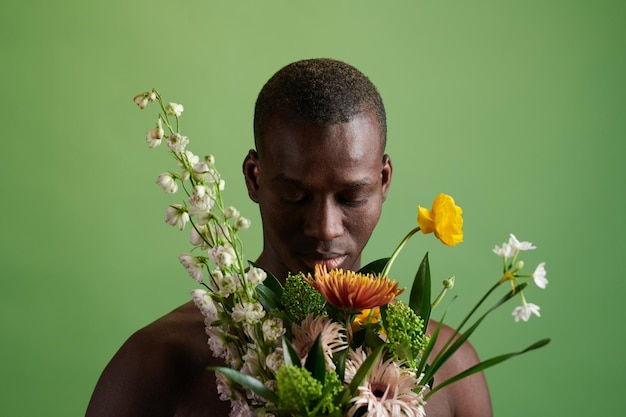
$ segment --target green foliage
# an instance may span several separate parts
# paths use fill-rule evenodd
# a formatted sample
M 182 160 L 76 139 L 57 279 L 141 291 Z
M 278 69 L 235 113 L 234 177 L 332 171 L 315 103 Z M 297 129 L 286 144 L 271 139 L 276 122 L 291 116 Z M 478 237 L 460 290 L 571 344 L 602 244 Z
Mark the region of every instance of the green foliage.
M 276 375 L 277 386 L 276 386 L 279 399 L 277 405 L 280 410 L 301 410 L 308 414 L 321 398 L 323 391 L 323 387 L 322 383 L 314 378 L 308 370 L 299 366 L 293 365 L 284 365 L 279 370 Z
M 286 279 L 281 299 L 283 306 L 288 317 L 295 323 L 301 323 L 308 314 L 312 314 L 315 316 L 322 314 L 326 302 L 322 295 L 304 280 L 302 274 L 292 275 L 290 273 Z
M 384 326 L 387 334 L 386 343 L 390 354 L 397 360 L 406 360 L 409 366 L 416 366 L 415 360 L 420 352 L 425 347 L 424 334 L 424 321 L 406 304 L 400 301 L 387 306 Z

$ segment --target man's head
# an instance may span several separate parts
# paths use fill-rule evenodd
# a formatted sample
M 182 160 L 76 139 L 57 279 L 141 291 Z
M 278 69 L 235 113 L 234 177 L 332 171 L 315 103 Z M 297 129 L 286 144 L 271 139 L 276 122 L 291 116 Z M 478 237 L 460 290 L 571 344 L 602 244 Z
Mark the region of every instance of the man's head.
M 254 129 L 255 145 L 258 152 L 262 154 L 264 141 L 269 119 L 278 112 L 287 120 L 316 125 L 326 125 L 349 121 L 357 114 L 369 111 L 376 116 L 384 147 L 387 134 L 386 115 L 382 98 L 373 83 L 361 72 L 352 66 L 340 61 L 328 59 L 309 59 L 295 62 L 284 67 L 271 77 L 259 93 L 256 103 L 254 117 Z
M 251 150 L 242 165 L 250 198 L 259 204 L 263 221 L 264 241 L 263 251 L 258 262 L 282 279 L 290 272 L 311 272 L 317 262 L 333 268 L 357 269 L 360 265 L 360 255 L 379 218 L 391 179 L 392 167 L 388 156 L 384 154 L 386 127 L 384 107 L 376 88 L 362 73 L 347 64 L 327 59 L 296 62 L 284 68 L 271 78 L 260 93 L 255 112 L 255 139 L 257 151 Z

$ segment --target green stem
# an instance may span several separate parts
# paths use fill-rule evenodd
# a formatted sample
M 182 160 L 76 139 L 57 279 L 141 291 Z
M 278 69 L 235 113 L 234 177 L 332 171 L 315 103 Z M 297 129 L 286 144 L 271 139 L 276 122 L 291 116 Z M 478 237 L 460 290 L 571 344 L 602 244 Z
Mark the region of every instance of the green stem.
M 420 230 L 419 226 L 410 231 L 404 238 L 397 247 L 392 254 L 381 273 L 381 276 L 386 276 L 391 268 L 391 267 L 397 256 L 402 249 L 411 237 Z

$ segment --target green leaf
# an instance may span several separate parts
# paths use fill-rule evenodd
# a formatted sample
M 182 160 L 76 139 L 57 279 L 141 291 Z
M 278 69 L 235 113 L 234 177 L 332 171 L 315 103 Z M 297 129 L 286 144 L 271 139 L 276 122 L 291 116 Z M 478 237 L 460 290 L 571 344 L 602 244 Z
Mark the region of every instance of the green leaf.
M 282 345 L 283 349 L 284 361 L 285 365 L 294 365 L 299 367 L 301 366 L 300 357 L 299 355 L 289 340 L 284 336 L 282 338 Z
M 424 321 L 425 325 L 427 325 L 430 317 L 431 307 L 431 280 L 429 262 L 428 253 L 426 253 L 416 273 L 412 287 L 410 296 L 409 305 L 417 315 L 421 317 Z
M 323 385 L 325 381 L 326 371 L 325 356 L 321 340 L 322 334 L 320 333 L 311 347 L 308 353 L 307 358 L 305 362 L 305 368 L 311 373 L 313 377 Z
M 350 350 L 346 348 L 339 352 L 334 355 L 335 359 L 336 367 L 335 373 L 336 372 L 339 378 L 339 380 L 343 381 L 344 380 L 345 370 L 345 366 L 349 351 Z
M 261 381 L 251 376 L 242 373 L 233 369 L 225 367 L 210 367 L 206 368 L 215 372 L 220 372 L 230 380 L 247 388 L 254 392 L 258 395 L 273 403 L 277 403 L 279 399 L 276 393 L 275 393 L 264 385 Z
M 280 299 L 282 295 L 283 288 L 280 282 L 270 271 L 256 263 L 251 261 L 248 261 L 249 264 L 254 267 L 259 268 L 266 272 L 267 276 L 263 283 L 263 284 L 271 289 L 276 295 Z
M 371 348 L 375 348 L 385 344 L 384 343 L 384 342 L 379 335 L 370 328 L 368 327 L 365 331 L 365 344 Z
M 373 274 L 375 275 L 381 273 L 390 258 L 388 257 L 384 258 L 373 261 L 361 268 L 358 272 L 364 274 Z
M 434 375 L 436 372 L 449 358 L 453 354 L 468 340 L 470 336 L 490 313 L 500 306 L 523 290 L 528 285 L 527 281 L 516 286 L 514 290 L 510 291 L 489 309 L 469 328 L 464 332 L 460 334 L 456 330 L 434 360 L 429 368 L 430 375 Z
M 266 311 L 270 311 L 281 307 L 281 300 L 275 292 L 269 287 L 263 284 L 260 284 L 255 287 L 255 290 L 259 296 L 259 300 L 262 305 Z
M 500 355 L 481 362 L 450 378 L 439 384 L 426 394 L 425 399 L 440 389 L 455 382 L 473 374 L 483 371 L 483 370 L 500 363 L 511 358 L 525 353 L 542 347 L 546 345 L 551 341 L 547 338 L 539 341 L 526 348 L 521 351 Z

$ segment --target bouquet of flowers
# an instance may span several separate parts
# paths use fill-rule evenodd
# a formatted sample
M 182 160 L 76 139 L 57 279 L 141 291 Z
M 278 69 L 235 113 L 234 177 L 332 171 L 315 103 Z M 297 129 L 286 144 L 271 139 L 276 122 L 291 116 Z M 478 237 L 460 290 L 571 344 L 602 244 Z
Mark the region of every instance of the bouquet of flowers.
M 502 275 L 470 311 L 438 352 L 433 350 L 442 325 L 440 321 L 431 334 L 425 333 L 432 311 L 453 284 L 454 278 L 447 279 L 435 300 L 431 302 L 431 283 L 428 254 L 420 261 L 407 304 L 396 297 L 404 291 L 389 276 L 394 261 L 408 240 L 419 231 L 425 234 L 432 233 L 444 244 L 453 246 L 462 241 L 462 211 L 447 194 L 437 196 L 431 209 L 418 206 L 417 226 L 408 233 L 389 257 L 372 262 L 358 271 L 330 270 L 318 265 L 313 274 L 290 275 L 282 282 L 254 263 L 244 261 L 243 245 L 238 233 L 250 227 L 250 221 L 223 201 L 224 182 L 211 155 L 200 157 L 188 150 L 189 139 L 180 133 L 179 119 L 184 109 L 181 104 L 165 102 L 155 89 L 135 96 L 134 101 L 142 109 L 155 100 L 161 106 L 156 126 L 147 132 L 146 141 L 150 148 L 158 147 L 164 139 L 179 168 L 160 174 L 156 184 L 172 195 L 182 188 L 185 201 L 167 206 L 165 222 L 182 230 L 189 225 L 191 242 L 196 252 L 180 254 L 179 260 L 192 278 L 204 287 L 191 292 L 193 299 L 204 316 L 209 347 L 215 357 L 222 358 L 225 366 L 215 368 L 220 399 L 231 401 L 231 416 L 424 416 L 424 405 L 430 396 L 445 386 L 515 356 L 546 345 L 550 339 L 542 340 L 521 351 L 490 358 L 445 381 L 433 383 L 436 372 L 468 339 L 489 313 L 512 298 L 519 296 L 522 304 L 513 311 L 514 319 L 527 321 L 532 314 L 539 316 L 539 307 L 526 301 L 524 292 L 530 278 L 542 289 L 547 283 L 543 261 L 531 274 L 522 273 L 523 262 L 517 258 L 521 252 L 536 248 L 529 242 L 520 241 L 511 233 L 509 240 L 493 250 L 502 260 Z M 508 282 L 512 287 L 492 306 L 479 315 L 478 309 L 500 285 Z

